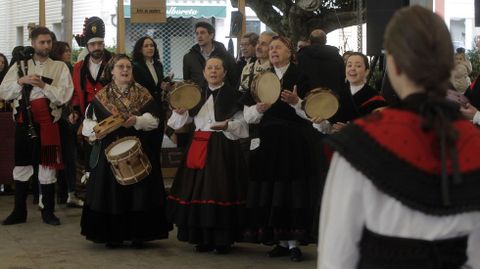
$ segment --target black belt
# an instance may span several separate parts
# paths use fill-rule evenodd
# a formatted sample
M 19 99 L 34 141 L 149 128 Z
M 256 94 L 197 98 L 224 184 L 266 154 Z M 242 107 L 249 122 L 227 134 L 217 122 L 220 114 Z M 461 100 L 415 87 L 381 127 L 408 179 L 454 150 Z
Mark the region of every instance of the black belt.
M 382 268 L 395 269 L 427 269 L 459 269 L 467 260 L 467 255 L 466 253 L 468 241 L 468 236 L 459 237 L 450 239 L 432 241 L 406 238 L 394 237 L 381 235 L 368 230 L 364 229 L 360 245 L 360 260 L 358 266 L 359 269 L 378 269 Z

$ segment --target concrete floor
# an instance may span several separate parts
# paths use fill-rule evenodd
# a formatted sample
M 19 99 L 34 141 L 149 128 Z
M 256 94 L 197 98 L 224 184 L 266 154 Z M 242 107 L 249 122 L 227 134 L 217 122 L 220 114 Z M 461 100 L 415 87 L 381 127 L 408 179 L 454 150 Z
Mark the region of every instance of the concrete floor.
M 80 234 L 79 222 L 81 213 L 81 209 L 71 209 L 64 206 L 57 206 L 56 215 L 60 218 L 62 225 L 54 227 L 42 223 L 39 210 L 31 202 L 31 196 L 29 196 L 29 215 L 26 223 L 12 226 L 0 226 L 0 269 L 54 269 L 83 268 L 148 269 L 160 268 L 165 269 L 201 268 L 216 269 L 224 268 L 233 269 L 249 269 L 260 268 L 264 269 L 301 268 L 316 268 L 316 245 L 302 247 L 305 257 L 305 261 L 298 263 L 291 262 L 288 257 L 276 258 L 270 258 L 265 255 L 271 247 L 252 244 L 236 244 L 230 255 L 217 255 L 213 253 L 202 254 L 193 252 L 191 245 L 177 241 L 175 231 L 171 232 L 169 240 L 154 241 L 148 244 L 146 248 L 138 250 L 127 247 L 112 250 L 85 240 Z M 4 219 L 11 211 L 13 204 L 13 196 L 0 196 L 0 219 Z

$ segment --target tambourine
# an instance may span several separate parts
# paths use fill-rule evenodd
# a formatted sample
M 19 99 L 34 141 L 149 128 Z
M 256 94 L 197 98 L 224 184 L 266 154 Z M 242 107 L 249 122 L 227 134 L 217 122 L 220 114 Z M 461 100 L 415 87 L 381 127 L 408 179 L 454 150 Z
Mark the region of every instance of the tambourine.
M 106 135 L 116 130 L 120 127 L 121 127 L 125 120 L 123 118 L 120 114 L 116 114 L 118 115 L 113 115 L 108 117 L 97 124 L 93 129 L 96 134 L 97 137 L 101 136 Z
M 178 109 L 184 109 L 188 110 L 194 108 L 201 100 L 201 90 L 196 84 L 188 82 L 177 82 L 174 87 L 174 88 L 168 95 L 168 101 L 171 107 Z
M 306 96 L 302 104 L 302 107 L 309 118 L 317 118 L 328 119 L 332 117 L 338 110 L 339 106 L 339 102 L 337 97 L 330 89 L 324 88 L 317 88 L 310 91 Z
M 281 91 L 281 84 L 279 79 L 274 73 L 270 72 L 264 72 L 256 75 L 251 85 L 251 93 L 254 99 L 258 103 L 264 103 L 271 104 L 275 103 L 278 99 L 280 95 Z

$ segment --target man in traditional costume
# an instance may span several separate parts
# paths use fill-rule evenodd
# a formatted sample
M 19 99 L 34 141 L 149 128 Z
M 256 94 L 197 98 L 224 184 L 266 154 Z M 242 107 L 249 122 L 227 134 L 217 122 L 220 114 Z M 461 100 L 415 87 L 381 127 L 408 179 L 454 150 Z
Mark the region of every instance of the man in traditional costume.
M 51 31 L 44 26 L 33 29 L 30 35 L 34 52 L 31 58 L 26 55 L 22 55 L 23 61 L 17 61 L 8 72 L 0 88 L 0 99 L 13 100 L 14 107 L 13 112 L 16 124 L 15 137 L 15 166 L 13 172 L 13 177 L 15 181 L 15 204 L 13 212 L 2 222 L 3 226 L 26 222 L 27 214 L 26 200 L 28 192 L 28 181 L 34 173 L 34 166 L 38 166 L 38 177 L 41 185 L 43 205 L 42 216 L 43 222 L 52 225 L 59 225 L 60 221 L 54 214 L 54 194 L 57 170 L 63 167 L 61 152 L 60 134 L 57 122 L 61 116 L 61 106 L 70 100 L 73 92 L 73 85 L 69 70 L 65 63 L 60 61 L 54 61 L 48 57 L 52 46 Z

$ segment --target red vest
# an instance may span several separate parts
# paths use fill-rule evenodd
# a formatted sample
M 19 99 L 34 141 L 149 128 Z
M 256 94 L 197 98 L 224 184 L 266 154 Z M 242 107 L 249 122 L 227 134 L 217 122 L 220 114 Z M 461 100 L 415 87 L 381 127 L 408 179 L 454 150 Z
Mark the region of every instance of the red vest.
M 84 62 L 83 60 L 78 62 L 74 65 L 73 72 L 73 76 L 74 92 L 70 103 L 74 106 L 79 106 L 81 114 L 83 115 L 87 106 L 91 103 L 97 92 L 101 90 L 105 86 L 99 81 L 93 83 L 87 78 L 87 74 L 82 77 L 81 72 Z M 83 81 L 84 89 L 82 89 L 82 79 Z M 104 64 L 102 61 L 102 65 Z

